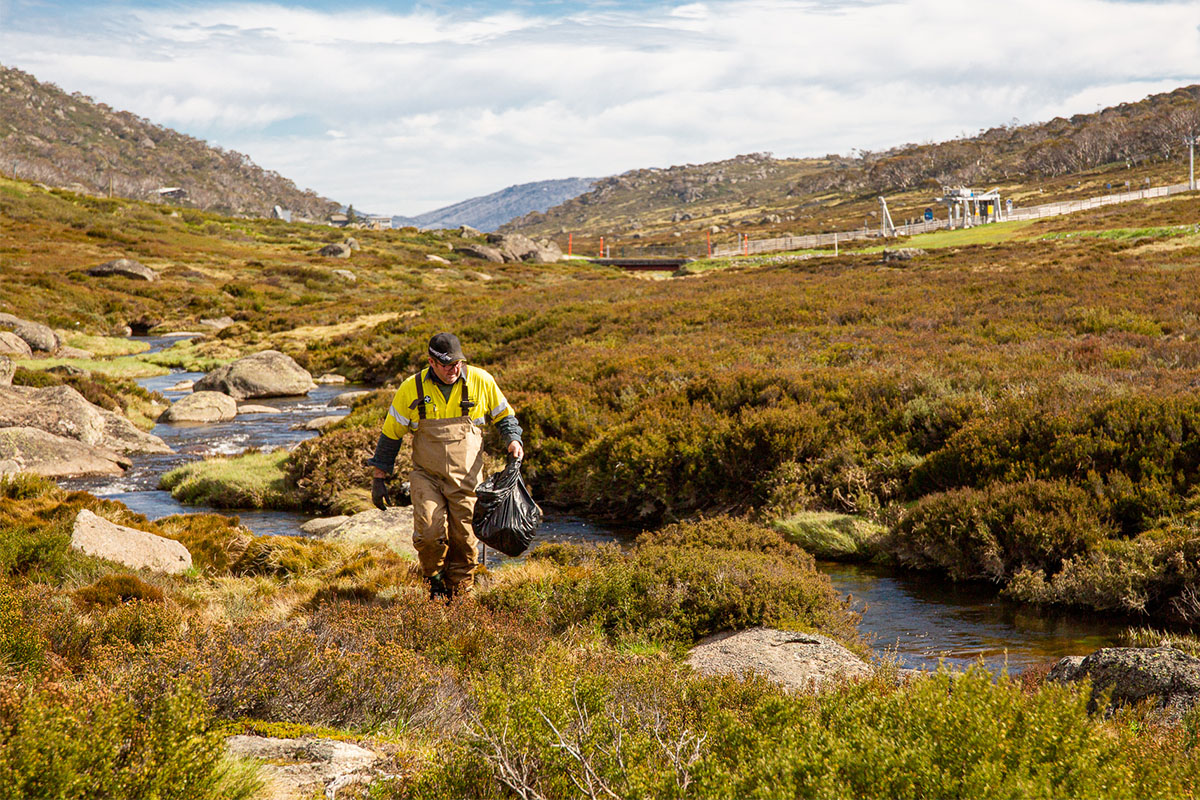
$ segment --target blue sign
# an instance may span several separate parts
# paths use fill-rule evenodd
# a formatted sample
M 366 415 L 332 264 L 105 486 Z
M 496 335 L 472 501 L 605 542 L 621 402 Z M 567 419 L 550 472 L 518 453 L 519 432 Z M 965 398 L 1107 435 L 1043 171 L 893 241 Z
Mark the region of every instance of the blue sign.
M 933 213 L 931 208 L 926 208 L 924 212 L 924 219 L 927 221 L 931 221 L 933 218 Z

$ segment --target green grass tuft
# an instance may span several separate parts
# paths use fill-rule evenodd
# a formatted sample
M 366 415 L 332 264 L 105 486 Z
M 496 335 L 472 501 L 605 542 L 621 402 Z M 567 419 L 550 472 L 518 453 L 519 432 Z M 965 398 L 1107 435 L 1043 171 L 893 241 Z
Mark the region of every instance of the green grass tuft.
M 287 451 L 279 450 L 267 453 L 257 452 L 229 458 L 215 458 L 180 466 L 164 474 L 160 480 L 160 487 L 171 491 L 172 496 L 184 503 L 231 509 L 265 509 L 292 510 L 300 508 L 298 497 L 286 484 L 284 467 L 289 455 Z
M 63 337 L 65 343 L 69 346 L 88 351 L 101 358 L 131 355 L 142 353 L 150 349 L 150 343 L 143 341 L 137 341 L 122 337 L 89 335 L 84 333 L 71 333 Z
M 818 558 L 836 560 L 862 560 L 869 559 L 880 552 L 881 539 L 887 531 L 886 527 L 860 517 L 832 512 L 800 512 L 789 517 L 773 521 L 771 526 L 785 535 L 787 539 Z
M 30 370 L 48 370 L 54 367 L 67 366 L 116 378 L 142 378 L 168 374 L 170 370 L 164 366 L 148 363 L 140 358 L 130 357 L 122 357 L 110 360 L 58 358 L 20 359 L 16 363 L 20 366 Z

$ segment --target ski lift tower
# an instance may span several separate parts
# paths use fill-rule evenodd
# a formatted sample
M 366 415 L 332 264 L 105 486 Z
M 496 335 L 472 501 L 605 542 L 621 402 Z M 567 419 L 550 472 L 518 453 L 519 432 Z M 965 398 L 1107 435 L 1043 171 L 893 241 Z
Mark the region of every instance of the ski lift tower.
M 896 234 L 896 229 L 889 211 L 886 200 L 882 195 L 878 197 L 881 206 L 880 215 L 880 232 L 882 237 L 894 237 Z
M 997 187 L 984 192 L 966 187 L 943 187 L 942 197 L 936 198 L 936 202 L 945 204 L 948 208 L 950 228 L 965 228 L 1000 221 L 1001 213 L 1000 195 Z

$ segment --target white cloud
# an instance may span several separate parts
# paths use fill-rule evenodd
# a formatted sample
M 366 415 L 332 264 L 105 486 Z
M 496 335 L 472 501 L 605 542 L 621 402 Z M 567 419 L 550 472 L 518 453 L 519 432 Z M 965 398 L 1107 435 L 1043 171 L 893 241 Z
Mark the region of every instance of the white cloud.
M 1018 118 L 1026 122 L 1075 113 L 1200 81 L 1200 40 L 1196 0 L 1154 3 L 1110 0 L 1010 0 L 1002 4 L 966 4 L 956 0 L 712 0 L 627 10 L 610 7 L 570 11 L 555 19 L 523 9 L 467 16 L 462 12 L 357 10 L 323 12 L 269 3 L 175 4 L 168 10 L 108 5 L 46 25 L 13 16 L 0 24 L 3 62 L 194 135 L 215 139 L 324 194 L 376 212 L 417 213 L 519 182 L 723 158 L 768 149 L 779 155 L 815 155 L 950 137 Z

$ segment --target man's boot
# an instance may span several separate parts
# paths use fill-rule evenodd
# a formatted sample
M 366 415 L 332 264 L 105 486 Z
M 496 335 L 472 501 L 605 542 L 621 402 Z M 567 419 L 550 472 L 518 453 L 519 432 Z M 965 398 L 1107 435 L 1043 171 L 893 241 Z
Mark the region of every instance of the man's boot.
M 468 575 L 467 577 L 456 582 L 450 586 L 450 593 L 453 598 L 470 598 L 473 596 L 474 582 L 474 575 Z
M 440 572 L 426 578 L 430 587 L 430 600 L 438 600 L 440 599 L 449 600 L 451 596 L 451 592 L 444 579 L 443 575 Z

